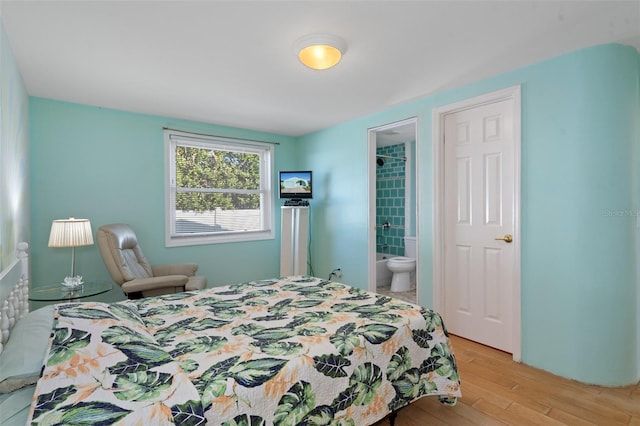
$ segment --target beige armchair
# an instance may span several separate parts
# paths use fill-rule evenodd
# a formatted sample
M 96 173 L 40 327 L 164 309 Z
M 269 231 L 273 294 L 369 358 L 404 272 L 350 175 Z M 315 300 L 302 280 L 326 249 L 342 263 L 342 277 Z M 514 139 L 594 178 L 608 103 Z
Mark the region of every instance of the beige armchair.
M 138 243 L 136 235 L 132 228 L 126 224 L 108 224 L 100 227 L 97 232 L 97 243 L 104 262 L 113 280 L 120 285 L 125 294 L 131 299 L 202 289 L 206 287 L 206 278 L 202 276 L 194 276 L 199 266 L 194 263 L 185 263 L 150 266 Z

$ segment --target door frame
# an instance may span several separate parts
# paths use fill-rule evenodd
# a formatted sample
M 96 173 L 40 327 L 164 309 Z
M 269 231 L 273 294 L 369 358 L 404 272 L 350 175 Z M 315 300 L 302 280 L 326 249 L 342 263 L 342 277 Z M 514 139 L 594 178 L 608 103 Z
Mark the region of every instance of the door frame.
M 416 221 L 415 225 L 416 233 L 416 300 L 419 305 L 420 295 L 420 282 L 419 278 L 420 270 L 420 250 L 419 237 L 420 233 L 419 220 L 420 203 L 419 178 L 419 154 L 420 150 L 419 135 L 419 120 L 417 116 L 404 119 L 368 129 L 368 186 L 369 192 L 368 197 L 369 201 L 368 230 L 367 244 L 368 250 L 368 290 L 375 292 L 376 288 L 376 133 L 404 125 L 413 124 L 415 129 L 415 165 L 416 185 L 414 189 L 416 200 Z
M 432 116 L 433 124 L 433 164 L 434 192 L 433 215 L 434 219 L 433 236 L 433 290 L 434 308 L 441 313 L 445 312 L 444 254 L 445 240 L 444 183 L 444 163 L 445 159 L 444 140 L 444 120 L 446 115 L 480 106 L 505 100 L 513 100 L 514 160 L 514 198 L 513 221 L 514 251 L 512 309 L 511 325 L 512 323 L 513 360 L 517 362 L 521 361 L 522 340 L 521 331 L 521 236 L 520 228 L 521 176 L 521 86 L 517 85 L 436 108 L 434 108 Z

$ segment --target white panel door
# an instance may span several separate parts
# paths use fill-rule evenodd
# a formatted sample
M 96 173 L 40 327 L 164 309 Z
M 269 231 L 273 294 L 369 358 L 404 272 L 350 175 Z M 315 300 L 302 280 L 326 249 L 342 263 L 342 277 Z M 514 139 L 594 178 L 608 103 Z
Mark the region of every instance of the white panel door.
M 445 232 L 445 318 L 448 329 L 454 334 L 509 352 L 513 349 L 513 336 L 512 327 L 513 305 L 514 245 L 512 241 L 514 230 L 514 133 L 512 100 L 504 100 L 448 114 L 444 117 L 444 128 Z

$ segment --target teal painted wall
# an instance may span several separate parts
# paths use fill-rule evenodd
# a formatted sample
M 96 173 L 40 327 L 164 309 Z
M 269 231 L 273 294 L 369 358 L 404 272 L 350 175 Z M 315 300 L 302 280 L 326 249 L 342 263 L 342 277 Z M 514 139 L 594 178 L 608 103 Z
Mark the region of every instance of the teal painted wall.
M 637 158 L 639 109 L 638 102 L 639 66 L 637 50 L 619 45 L 606 45 L 578 51 L 486 80 L 424 98 L 302 137 L 302 162 L 315 170 L 319 199 L 314 201 L 312 256 L 322 277 L 337 265 L 342 268 L 344 282 L 363 288 L 367 288 L 367 226 L 368 193 L 367 170 L 367 129 L 415 116 L 419 118 L 418 138 L 419 186 L 420 303 L 424 306 L 433 306 L 432 257 L 432 207 L 433 202 L 432 115 L 433 108 L 514 85 L 522 85 L 522 254 L 521 275 L 522 297 L 522 356 L 525 363 L 568 377 L 590 383 L 614 385 L 638 382 L 638 292 L 635 212 L 637 208 Z
M 363 289 L 367 289 L 367 256 L 368 186 L 367 133 L 359 123 L 358 120 L 330 128 L 302 137 L 298 157 L 300 168 L 314 170 L 314 198 L 310 202 L 310 258 L 315 276 L 328 278 L 331 271 L 339 266 L 343 271 L 343 276 L 340 281 Z
M 262 241 L 166 248 L 164 242 L 164 209 L 165 151 L 163 127 L 226 136 L 276 142 L 274 171 L 294 165 L 293 138 L 245 130 L 125 112 L 37 98 L 30 99 L 32 213 L 32 280 L 34 287 L 55 284 L 70 272 L 70 249 L 47 248 L 51 220 L 73 216 L 90 219 L 94 233 L 101 224 L 123 222 L 131 224 L 149 261 L 154 264 L 184 261 L 199 263 L 199 274 L 207 276 L 209 287 L 235 282 L 279 276 L 279 238 Z M 110 279 L 101 259 L 97 245 L 76 248 L 76 268 L 79 274 L 90 279 Z M 280 210 L 276 209 L 276 236 L 280 228 Z
M 28 126 L 29 122 L 28 111 L 29 99 L 14 57 L 6 34 L 0 20 L 0 189 L 0 273 L 13 263 L 16 258 L 16 247 L 18 242 L 24 241 L 28 242 L 30 237 L 29 218 L 29 153 L 28 149 L 29 131 Z
M 633 153 L 638 143 L 637 89 L 639 80 L 636 51 L 620 46 L 604 46 L 577 52 L 529 69 L 523 99 L 523 109 L 527 118 L 523 123 L 523 238 L 522 267 L 523 329 L 523 359 L 529 363 L 582 381 L 611 385 L 635 382 L 638 378 L 634 323 L 637 307 L 635 303 L 636 283 L 635 218 L 628 214 L 635 209 L 633 197 L 634 173 Z M 602 368 L 602 360 L 608 358 L 610 368 Z

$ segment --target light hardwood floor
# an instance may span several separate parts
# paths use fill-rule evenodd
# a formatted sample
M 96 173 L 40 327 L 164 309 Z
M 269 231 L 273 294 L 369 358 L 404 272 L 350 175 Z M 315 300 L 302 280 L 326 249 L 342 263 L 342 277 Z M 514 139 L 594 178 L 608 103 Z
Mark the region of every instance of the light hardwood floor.
M 625 387 L 611 388 L 588 385 L 565 379 L 531 367 L 513 362 L 511 355 L 456 336 L 451 337 L 461 379 L 462 397 L 455 406 L 445 406 L 438 402 L 437 398 L 425 397 L 400 410 L 395 423 L 396 426 L 458 425 L 603 425 L 607 426 L 620 425 L 640 426 L 640 384 Z M 374 426 L 386 426 L 390 423 L 385 419 Z

